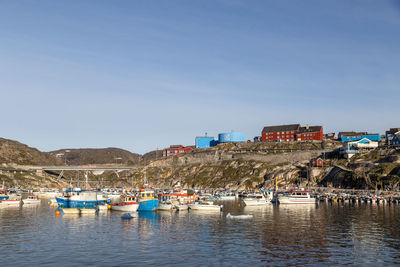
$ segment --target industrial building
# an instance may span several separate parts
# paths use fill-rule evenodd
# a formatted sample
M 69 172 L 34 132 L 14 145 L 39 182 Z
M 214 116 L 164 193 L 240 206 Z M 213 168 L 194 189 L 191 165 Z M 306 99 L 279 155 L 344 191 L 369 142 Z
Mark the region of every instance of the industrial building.
M 218 142 L 213 138 L 215 137 L 203 136 L 197 136 L 195 139 L 195 147 L 198 148 L 207 148 L 212 147 L 218 144 Z
M 227 133 L 220 133 L 218 136 L 218 143 L 224 143 L 241 142 L 246 142 L 246 138 L 245 134 L 237 132 L 231 132 Z
M 338 138 L 343 142 L 348 142 L 357 141 L 366 138 L 372 141 L 380 142 L 381 141 L 381 137 L 380 134 L 372 134 L 365 132 L 339 132 Z

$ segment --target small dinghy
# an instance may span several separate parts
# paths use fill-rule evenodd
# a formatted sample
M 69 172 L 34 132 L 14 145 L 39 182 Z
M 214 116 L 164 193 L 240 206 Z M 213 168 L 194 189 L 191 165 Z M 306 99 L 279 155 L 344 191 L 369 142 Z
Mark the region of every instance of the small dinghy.
M 130 219 L 135 218 L 129 213 L 124 213 L 121 217 L 121 219 L 129 220 Z
M 237 216 L 231 215 L 229 212 L 226 216 L 226 218 L 231 219 L 252 219 L 253 217 L 253 215 L 235 215 Z

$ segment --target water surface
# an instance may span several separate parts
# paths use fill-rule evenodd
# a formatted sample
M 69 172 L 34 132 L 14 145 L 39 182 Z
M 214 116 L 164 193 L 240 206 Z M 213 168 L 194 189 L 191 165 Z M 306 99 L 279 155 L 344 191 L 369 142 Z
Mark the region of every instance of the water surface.
M 17 266 L 118 266 L 151 265 L 208 265 L 227 266 L 250 265 L 369 265 L 397 265 L 400 258 L 400 205 L 340 204 L 301 205 L 287 206 L 243 207 L 240 203 L 226 202 L 223 212 L 206 212 L 198 211 L 173 213 L 169 212 L 146 212 L 135 214 L 135 218 L 128 221 L 120 218 L 123 213 L 113 212 L 96 215 L 56 215 L 54 210 L 43 200 L 40 205 L 24 205 L 20 207 L 5 207 L 0 209 L 0 257 L 2 262 Z M 252 214 L 255 218 L 243 220 L 233 220 L 225 218 L 228 212 L 235 215 L 242 214 Z

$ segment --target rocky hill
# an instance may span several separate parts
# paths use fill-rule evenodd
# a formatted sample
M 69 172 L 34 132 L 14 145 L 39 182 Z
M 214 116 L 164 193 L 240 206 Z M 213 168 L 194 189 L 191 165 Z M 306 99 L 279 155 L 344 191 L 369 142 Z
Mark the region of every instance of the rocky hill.
M 117 164 L 132 165 L 137 163 L 142 160 L 142 156 L 138 154 L 125 150 L 117 148 L 102 148 L 98 149 L 92 148 L 86 148 L 82 149 L 63 149 L 52 151 L 47 153 L 53 157 L 57 156 L 65 163 L 69 165 L 101 164 Z
M 26 165 L 57 165 L 62 164 L 61 160 L 50 154 L 42 152 L 35 148 L 33 148 L 19 142 L 2 138 L 0 138 L 0 164 L 3 165 L 9 164 Z
M 124 164 L 137 166 L 134 170 L 119 172 L 98 172 L 89 174 L 89 179 L 92 186 L 102 186 L 136 187 L 142 185 L 145 180 L 155 187 L 162 188 L 172 187 L 179 182 L 187 188 L 198 188 L 253 189 L 259 187 L 272 188 L 275 183 L 275 177 L 278 177 L 278 184 L 280 188 L 288 186 L 320 186 L 334 188 L 378 189 L 398 189 L 400 184 L 400 151 L 388 148 L 380 148 L 358 154 L 349 160 L 340 158 L 336 150 L 342 144 L 337 142 L 266 143 L 222 144 L 212 148 L 202 149 L 197 149 L 175 156 L 164 158 L 159 155 L 160 151 L 151 152 L 144 157 L 125 150 L 115 148 L 97 149 L 64 149 L 51 152 L 47 154 L 14 141 L 0 139 L 0 159 L 2 163 L 49 165 L 54 164 L 64 164 L 64 158 L 55 158 L 55 154 L 67 154 L 66 160 L 69 165 L 100 164 Z M 42 174 L 9 168 L 0 169 L 0 176 L 9 186 L 17 184 L 27 188 L 32 187 L 64 185 L 73 180 L 80 179 L 75 172 L 64 172 L 63 177 L 60 181 L 54 179 L 59 175 L 46 173 Z M 324 167 L 309 167 L 310 159 L 324 155 Z

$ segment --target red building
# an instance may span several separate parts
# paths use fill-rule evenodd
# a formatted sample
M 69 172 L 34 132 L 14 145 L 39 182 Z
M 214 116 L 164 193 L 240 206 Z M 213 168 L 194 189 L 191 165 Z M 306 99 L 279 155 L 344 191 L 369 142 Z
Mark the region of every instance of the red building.
M 300 128 L 300 124 L 292 124 L 290 125 L 268 126 L 263 128 L 261 137 L 261 141 L 266 142 L 286 142 L 295 141 L 296 139 L 296 134 L 297 132 Z
M 322 167 L 324 166 L 324 162 L 322 158 L 318 158 L 310 160 L 309 164 L 311 168 L 312 167 Z
M 165 148 L 163 151 L 163 157 L 166 157 L 174 155 L 180 155 L 178 154 L 183 153 L 192 150 L 192 147 L 185 147 L 181 145 L 171 145 L 169 148 Z
M 311 126 L 301 127 L 300 124 L 293 124 L 289 125 L 269 126 L 263 128 L 262 132 L 261 141 L 266 142 L 287 142 L 300 141 L 323 140 L 323 130 L 322 126 Z
M 323 127 L 321 126 L 308 126 L 308 125 L 305 127 L 301 127 L 297 133 L 296 134 L 296 140 L 299 141 L 308 141 L 317 140 L 322 141 L 324 137 L 323 134 Z

